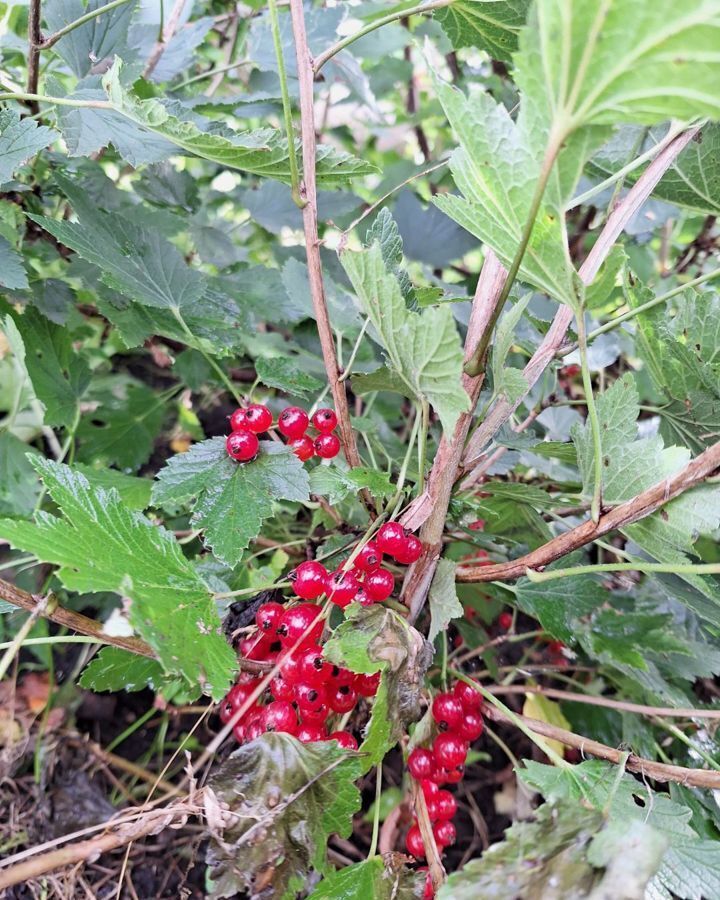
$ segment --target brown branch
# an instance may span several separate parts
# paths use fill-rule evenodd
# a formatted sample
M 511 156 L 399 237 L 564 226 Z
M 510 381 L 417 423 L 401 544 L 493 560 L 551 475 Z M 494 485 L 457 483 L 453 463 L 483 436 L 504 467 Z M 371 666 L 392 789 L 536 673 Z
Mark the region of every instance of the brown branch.
M 178 27 L 179 23 L 185 4 L 185 0 L 175 0 L 174 6 L 164 27 L 160 38 L 154 45 L 144 69 L 143 74 L 143 78 L 148 79 L 153 72 L 166 49 L 167 45 L 174 35 Z
M 443 436 L 433 463 L 426 490 L 411 505 L 401 519 L 404 526 L 414 531 L 422 524 L 419 537 L 423 545 L 423 556 L 408 569 L 403 589 L 403 600 L 410 609 L 410 620 L 414 621 L 422 608 L 435 571 L 442 547 L 442 537 L 451 495 L 464 445 L 473 419 L 472 415 L 484 380 L 484 373 L 475 377 L 463 373 L 463 386 L 469 397 L 469 412 L 460 415 L 450 441 Z M 476 287 L 465 344 L 465 362 L 469 359 L 486 329 L 491 326 L 507 273 L 492 251 L 488 250 Z
M 606 534 L 636 522 L 655 512 L 671 500 L 699 483 L 720 468 L 720 441 L 708 448 L 681 470 L 649 488 L 630 500 L 618 505 L 601 515 L 597 523 L 589 519 L 580 525 L 562 534 L 535 550 L 515 560 L 490 566 L 460 566 L 457 570 L 457 580 L 464 582 L 486 582 L 498 580 L 512 580 L 522 577 L 528 569 L 539 570 L 556 560 Z
M 474 470 L 480 460 L 482 452 L 500 428 L 510 417 L 550 363 L 563 342 L 568 328 L 573 318 L 573 311 L 563 304 L 559 309 L 544 339 L 524 369 L 523 373 L 528 386 L 524 394 L 513 403 L 503 397 L 498 399 L 468 442 L 463 461 L 461 489 L 470 488 L 477 480 Z M 611 214 L 597 240 L 579 271 L 579 276 L 585 285 L 591 284 L 622 231 L 650 196 L 659 181 L 700 129 L 694 128 L 680 134 L 662 150 Z
M 316 164 L 316 140 L 314 118 L 313 82 L 313 60 L 308 47 L 302 0 L 291 0 L 290 7 L 297 62 L 302 150 L 303 179 L 299 189 L 304 205 L 302 211 L 310 292 L 326 371 L 339 423 L 341 439 L 345 456 L 350 466 L 359 467 L 361 463 L 350 419 L 345 383 L 339 381 L 341 373 L 338 364 L 328 313 L 324 288 L 317 213 Z M 361 494 L 370 511 L 374 508 L 366 491 Z
M 27 94 L 38 94 L 41 45 L 42 41 L 41 24 L 41 0 L 30 0 L 28 24 L 28 37 Z M 27 102 L 32 115 L 37 115 L 40 110 L 38 101 L 32 100 Z
M 576 749 L 583 753 L 617 764 L 625 763 L 625 768 L 630 771 L 659 782 L 675 782 L 696 787 L 714 789 L 720 788 L 720 772 L 700 769 L 694 769 L 654 762 L 632 754 L 626 756 L 624 752 L 542 721 L 515 713 L 515 717 L 534 733 Z M 482 711 L 486 717 L 497 722 L 513 724 L 512 718 L 495 707 L 487 707 Z
M 439 891 L 445 881 L 446 875 L 440 856 L 436 841 L 434 836 L 425 798 L 420 783 L 411 777 L 410 784 L 412 800 L 422 838 L 433 887 L 435 892 Z

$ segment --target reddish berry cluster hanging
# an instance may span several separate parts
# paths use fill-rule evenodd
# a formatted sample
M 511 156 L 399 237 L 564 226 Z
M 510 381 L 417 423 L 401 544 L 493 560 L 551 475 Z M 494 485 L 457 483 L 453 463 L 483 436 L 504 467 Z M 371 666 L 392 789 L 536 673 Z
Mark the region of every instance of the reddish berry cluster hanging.
M 248 407 L 237 409 L 230 417 L 231 434 L 226 437 L 226 448 L 229 456 L 239 462 L 248 462 L 256 457 L 259 449 L 259 441 L 257 435 L 266 432 L 272 427 L 273 419 L 272 414 L 266 406 L 261 404 L 252 404 Z
M 441 852 L 456 841 L 456 831 L 452 821 L 458 807 L 453 794 L 440 786 L 458 783 L 464 775 L 464 766 L 470 744 L 481 736 L 484 725 L 482 715 L 482 698 L 478 692 L 464 682 L 458 680 L 451 691 L 437 694 L 432 703 L 432 715 L 437 732 L 430 748 L 415 748 L 408 756 L 407 767 L 411 776 L 419 782 L 424 796 L 436 843 Z M 406 847 L 409 853 L 417 859 L 424 858 L 425 852 L 420 830 L 416 819 L 406 835 Z
M 315 456 L 325 459 L 331 459 L 338 455 L 341 446 L 338 437 L 333 433 L 338 424 L 335 412 L 330 408 L 317 409 L 311 420 L 305 411 L 298 407 L 287 407 L 280 414 L 277 425 L 278 429 L 288 440 L 288 444 L 301 461 L 306 461 Z M 268 431 L 273 425 L 273 416 L 268 407 L 262 404 L 252 404 L 247 407 L 237 409 L 230 417 L 231 434 L 226 437 L 226 448 L 230 457 L 239 462 L 247 462 L 254 459 L 258 453 L 259 443 L 257 435 Z M 314 438 L 305 433 L 310 425 L 319 433 Z

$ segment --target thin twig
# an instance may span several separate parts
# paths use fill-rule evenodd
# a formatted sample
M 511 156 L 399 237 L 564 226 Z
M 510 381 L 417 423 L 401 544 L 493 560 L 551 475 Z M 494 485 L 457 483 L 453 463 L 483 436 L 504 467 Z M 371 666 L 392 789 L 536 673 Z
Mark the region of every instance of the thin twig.
M 88 12 L 71 22 L 41 41 L 40 45 L 40 49 L 49 49 L 62 38 L 74 30 L 99 16 L 131 1 L 129 0 L 113 0 L 104 5 Z
M 30 0 L 28 16 L 28 36 L 27 93 L 35 96 L 38 92 L 40 61 L 40 46 L 42 41 L 41 24 L 41 0 Z M 28 105 L 33 115 L 37 115 L 40 110 L 38 101 L 33 97 L 27 97 Z

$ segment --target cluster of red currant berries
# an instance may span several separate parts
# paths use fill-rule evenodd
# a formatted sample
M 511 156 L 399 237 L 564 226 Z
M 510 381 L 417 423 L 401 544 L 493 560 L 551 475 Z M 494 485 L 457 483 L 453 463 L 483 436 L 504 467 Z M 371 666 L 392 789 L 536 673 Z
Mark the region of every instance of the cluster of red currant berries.
M 288 440 L 288 444 L 301 461 L 306 461 L 315 456 L 326 459 L 334 458 L 340 451 L 340 441 L 333 432 L 337 426 L 337 417 L 332 409 L 326 408 L 317 410 L 311 419 L 305 411 L 298 407 L 287 407 L 279 415 L 277 426 L 279 430 Z M 273 425 L 273 416 L 268 407 L 262 404 L 252 404 L 247 407 L 237 409 L 230 417 L 231 434 L 226 437 L 226 448 L 230 457 L 239 462 L 246 462 L 255 458 L 259 449 L 258 435 L 268 431 Z M 319 433 L 314 439 L 305 433 L 310 425 Z
M 458 807 L 452 793 L 440 786 L 458 783 L 464 775 L 464 766 L 470 744 L 481 736 L 483 731 L 482 698 L 476 690 L 464 682 L 457 680 L 451 692 L 436 694 L 431 709 L 437 732 L 430 748 L 416 748 L 409 754 L 407 764 L 410 775 L 419 782 L 424 796 L 436 843 L 441 852 L 456 841 L 456 831 L 452 821 Z M 409 853 L 417 859 L 424 859 L 425 851 L 420 830 L 416 820 L 406 835 L 406 847 Z

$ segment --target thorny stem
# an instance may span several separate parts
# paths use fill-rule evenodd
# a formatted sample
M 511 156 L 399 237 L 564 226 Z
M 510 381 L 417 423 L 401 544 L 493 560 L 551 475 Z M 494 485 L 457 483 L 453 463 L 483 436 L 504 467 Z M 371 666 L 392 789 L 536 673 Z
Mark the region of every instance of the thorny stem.
M 292 110 L 280 31 L 276 0 L 268 0 L 270 24 L 278 71 L 285 128 L 288 144 L 288 157 L 291 180 L 291 191 L 293 200 L 299 208 L 304 207 L 307 201 L 300 196 L 300 180 L 295 143 L 295 136 L 292 115 Z
M 597 523 L 600 517 L 602 504 L 603 468 L 602 449 L 602 442 L 599 417 L 593 391 L 591 376 L 588 362 L 586 329 L 584 315 L 584 308 L 581 306 L 576 313 L 578 344 L 583 384 L 593 444 L 593 452 L 594 484 L 590 510 L 592 521 Z

